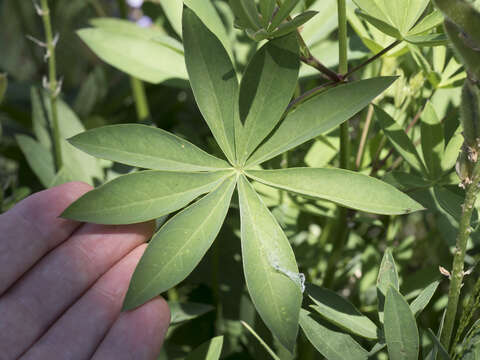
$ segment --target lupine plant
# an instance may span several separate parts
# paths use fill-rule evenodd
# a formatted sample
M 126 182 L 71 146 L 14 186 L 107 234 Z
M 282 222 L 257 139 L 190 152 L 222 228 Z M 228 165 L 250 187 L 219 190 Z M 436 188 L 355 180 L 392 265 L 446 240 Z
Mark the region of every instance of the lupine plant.
M 71 205 L 61 216 L 84 222 L 118 225 L 157 220 L 157 229 L 135 270 L 122 309 L 127 312 L 162 294 L 169 300 L 173 323 L 160 359 L 272 358 L 277 359 L 475 359 L 480 354 L 480 281 L 476 280 L 479 243 L 476 199 L 480 184 L 480 2 L 467 0 L 282 0 L 139 1 L 132 10 L 124 0 L 106 6 L 95 0 L 88 2 L 99 17 L 87 19 L 90 26 L 76 31 L 85 57 L 95 58 L 96 65 L 78 91 L 64 90 L 59 79 L 61 40 L 56 36 L 47 0 L 42 0 L 31 15 L 41 17 L 46 40 L 28 34 L 32 46 L 40 46 L 49 69 L 42 86 L 30 90 L 33 138 L 5 122 L 7 142 L 12 135 L 40 186 L 49 187 L 77 179 L 97 186 Z M 2 182 L 2 210 L 6 210 L 28 193 L 18 187 L 15 169 Z M 10 83 L 0 112 L 12 119 L 16 116 Z M 119 70 L 129 75 L 121 96 L 106 80 L 118 81 Z M 169 115 L 187 113 L 180 126 L 168 125 L 169 118 L 157 116 L 156 111 Z M 0 74 L 0 105 L 7 86 L 6 77 Z M 154 25 L 139 26 L 147 14 Z M 175 102 L 176 109 L 163 112 L 169 101 Z M 94 56 L 118 70 L 104 68 Z M 181 332 L 190 325 L 194 335 Z M 0 70 L 12 68 L 0 62 Z M 198 282 L 208 284 L 206 291 Z

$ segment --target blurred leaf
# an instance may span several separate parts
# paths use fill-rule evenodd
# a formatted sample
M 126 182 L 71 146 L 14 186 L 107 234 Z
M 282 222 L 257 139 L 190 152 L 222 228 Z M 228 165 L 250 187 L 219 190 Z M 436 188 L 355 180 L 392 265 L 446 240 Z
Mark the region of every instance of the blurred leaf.
M 235 159 L 235 151 L 234 146 L 235 142 L 234 123 L 238 109 L 237 101 L 238 97 L 238 84 L 235 71 L 226 51 L 216 36 L 212 34 L 192 10 L 185 8 L 183 14 L 183 29 L 185 52 L 185 59 L 192 88 L 199 108 L 212 133 L 220 147 L 231 162 Z
M 363 315 L 348 301 L 334 292 L 330 290 L 313 285 L 308 285 L 307 290 L 309 296 L 315 304 L 312 308 L 328 321 L 343 329 L 361 337 L 373 340 L 377 339 L 377 334 L 378 330 L 376 325 L 367 317 Z
M 468 332 L 462 344 L 462 360 L 477 360 L 480 355 L 480 320 L 477 320 L 472 326 Z
M 229 0 L 230 7 L 235 15 L 237 24 L 244 28 L 249 28 L 255 31 L 259 30 L 262 26 L 260 20 L 258 11 L 254 0 Z
M 97 28 L 79 29 L 77 33 L 93 52 L 105 62 L 126 73 L 147 82 L 157 84 L 172 79 L 188 79 L 185 68 L 183 56 L 171 48 L 157 41 L 145 39 L 132 33 L 128 35 L 113 29 Z
M 240 118 L 244 126 L 237 149 L 237 155 L 242 165 L 248 157 L 277 124 L 291 99 L 297 84 L 299 65 L 298 44 L 296 35 L 292 35 L 283 38 L 269 41 L 255 54 L 244 73 L 240 88 L 239 102 Z
M 103 102 L 108 90 L 107 87 L 107 81 L 103 69 L 98 65 L 88 76 L 83 83 L 75 100 L 73 107 L 76 113 L 81 117 L 85 117 L 91 114 L 94 107 L 97 103 Z
M 383 77 L 353 82 L 337 86 L 318 95 L 302 104 L 290 112 L 273 133 L 253 154 L 246 163 L 250 166 L 257 165 L 320 135 L 336 127 L 364 108 L 371 101 L 389 87 L 396 78 L 392 77 Z
M 204 314 L 214 310 L 214 307 L 208 304 L 195 303 L 191 302 L 183 302 L 169 301 L 168 304 L 170 311 L 171 315 L 171 319 L 170 323 L 171 325 L 180 323 L 194 319 Z
M 387 174 L 386 174 L 383 180 L 389 184 L 394 186 L 400 190 L 404 192 L 409 192 L 420 189 L 428 188 L 433 186 L 433 182 L 411 174 L 412 173 L 408 173 L 393 171 Z
M 388 290 L 391 286 L 398 290 L 399 288 L 399 279 L 398 274 L 395 263 L 392 253 L 390 249 L 386 249 L 381 262 L 376 284 L 377 290 L 377 296 L 379 316 L 381 322 L 383 322 L 385 299 Z
M 461 133 L 455 133 L 452 137 L 448 143 L 442 156 L 441 157 L 441 166 L 443 173 L 451 170 L 454 168 L 463 143 L 464 139 Z
M 61 216 L 83 222 L 102 224 L 112 224 L 117 225 L 138 223 L 158 218 L 171 213 L 184 207 L 199 196 L 212 190 L 233 173 L 229 171 L 225 171 L 210 173 L 188 173 L 164 171 L 142 171 L 121 176 L 85 194 L 68 207 Z
M 254 304 L 260 316 L 270 330 L 287 349 L 292 352 L 296 341 L 298 326 L 298 319 L 302 298 L 301 279 L 292 249 L 287 238 L 275 219 L 248 181 L 241 175 L 238 187 L 240 207 L 242 252 L 244 272 L 248 290 Z
M 45 188 L 48 188 L 51 184 L 55 176 L 55 168 L 53 156 L 48 149 L 38 142 L 27 136 L 23 135 L 17 135 L 16 140 L 30 167 Z
M 394 286 L 390 285 L 388 289 L 385 302 L 384 325 L 385 337 L 389 355 L 391 360 L 409 360 L 418 359 L 419 351 L 419 336 L 415 318 L 408 304 Z
M 430 179 L 437 180 L 440 176 L 442 172 L 441 165 L 441 161 L 445 146 L 444 139 L 444 128 L 437 115 L 433 106 L 430 102 L 427 102 L 423 110 L 421 117 L 421 142 L 424 161 L 428 170 Z
M 291 20 L 287 22 L 280 25 L 276 30 L 269 34 L 269 38 L 277 38 L 288 34 L 294 32 L 301 26 L 307 22 L 318 13 L 315 11 L 306 11 L 296 16 Z
M 271 31 L 271 30 L 275 29 L 289 16 L 290 12 L 294 9 L 297 4 L 298 0 L 283 0 L 278 10 L 274 16 L 268 29 Z
M 429 303 L 436 291 L 440 282 L 441 281 L 435 281 L 422 290 L 421 292 L 410 305 L 410 308 L 414 316 L 418 316 L 426 307 Z
M 261 19 L 263 27 L 266 28 L 272 18 L 274 11 L 276 3 L 276 1 L 274 0 L 264 0 L 259 2 L 260 11 L 262 16 L 262 19 Z
M 332 201 L 343 206 L 367 212 L 383 214 L 404 214 L 423 209 L 422 206 L 392 186 L 372 177 L 346 170 L 340 169 L 291 168 L 278 170 L 249 170 L 245 173 L 255 180 L 271 186 L 314 198 Z
M 68 140 L 71 144 L 79 149 L 97 157 L 122 163 L 133 166 L 158 170 L 179 171 L 199 171 L 224 169 L 230 167 L 226 162 L 212 156 L 186 141 L 170 133 L 160 129 L 140 124 L 122 124 L 102 127 L 89 130 Z
M 269 354 L 274 360 L 280 360 L 280 359 L 275 353 L 266 343 L 254 330 L 254 329 L 245 322 L 244 321 L 240 321 L 243 326 L 256 338 L 263 347 Z
M 364 349 L 349 335 L 327 328 L 314 319 L 308 311 L 302 309 L 300 313 L 300 325 L 307 338 L 318 351 L 326 358 L 330 360 L 340 360 L 351 359 L 360 360 L 368 358 L 368 352 Z
M 377 120 L 385 135 L 400 155 L 415 169 L 420 172 L 425 173 L 426 171 L 422 161 L 419 156 L 412 142 L 405 132 L 403 128 L 400 127 L 391 116 L 379 107 L 375 105 L 375 112 Z
M 167 1 L 157 0 L 153 0 L 154 2 L 160 4 L 170 24 L 175 31 L 177 35 L 182 36 L 182 22 L 183 0 L 171 0 Z
M 230 177 L 212 192 L 174 216 L 154 235 L 134 272 L 123 306 L 123 310 L 130 310 L 139 306 L 181 282 L 193 271 L 210 247 L 219 232 L 228 211 L 232 194 L 235 187 L 235 177 Z
M 185 360 L 216 360 L 220 359 L 220 357 L 223 345 L 223 336 L 214 337 L 214 338 L 204 343 L 199 347 L 195 349 L 187 356 Z

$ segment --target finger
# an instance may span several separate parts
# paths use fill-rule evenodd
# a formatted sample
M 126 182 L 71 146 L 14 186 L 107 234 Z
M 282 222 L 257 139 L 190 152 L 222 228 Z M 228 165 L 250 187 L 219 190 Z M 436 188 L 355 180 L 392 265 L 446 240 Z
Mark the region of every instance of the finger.
M 91 189 L 92 187 L 85 183 L 76 182 L 61 185 L 35 194 L 22 201 L 9 211 L 4 214 L 0 215 L 0 295 L 18 279 L 46 253 L 69 237 L 70 235 L 81 223 L 72 220 L 62 219 L 58 217 L 73 201 Z
M 96 282 L 94 286 L 64 314 L 32 348 L 23 356 L 21 360 L 48 359 L 58 358 L 74 360 L 90 358 L 107 332 L 118 317 L 127 288 L 135 267 L 144 251 L 147 245 L 141 245 L 135 249 L 124 258 Z M 168 319 L 169 313 L 168 308 L 162 307 L 165 313 L 163 317 Z
M 91 360 L 107 360 L 111 359 L 122 360 L 153 360 L 157 359 L 159 353 L 170 321 L 170 314 L 167 303 L 161 298 L 155 298 L 144 305 L 130 312 L 122 313 L 109 332 L 107 336 L 93 356 Z
M 0 300 L 0 349 L 5 349 L 14 358 L 24 351 L 45 332 L 48 327 L 83 293 L 103 274 L 128 253 L 151 236 L 154 224 L 151 222 L 124 226 L 107 226 L 91 224 L 86 224 L 73 234 L 71 238 L 52 251 L 8 291 Z

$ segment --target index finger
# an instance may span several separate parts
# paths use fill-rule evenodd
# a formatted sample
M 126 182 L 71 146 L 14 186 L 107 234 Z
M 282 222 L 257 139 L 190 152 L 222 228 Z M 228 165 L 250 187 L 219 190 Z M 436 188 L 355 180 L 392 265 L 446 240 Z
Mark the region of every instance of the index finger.
M 0 216 L 0 295 L 4 292 L 42 257 L 69 237 L 82 223 L 58 217 L 74 200 L 92 189 L 89 184 L 78 182 L 72 182 L 39 192 L 18 203 L 15 207 Z

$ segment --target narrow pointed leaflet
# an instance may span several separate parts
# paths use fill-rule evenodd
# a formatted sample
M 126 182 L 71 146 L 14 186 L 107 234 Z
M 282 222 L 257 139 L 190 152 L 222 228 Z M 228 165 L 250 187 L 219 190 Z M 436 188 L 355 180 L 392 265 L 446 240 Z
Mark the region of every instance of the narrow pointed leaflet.
M 243 265 L 248 290 L 254 304 L 260 316 L 267 326 L 278 339 L 289 351 L 293 351 L 298 329 L 298 319 L 302 298 L 302 276 L 298 273 L 298 269 L 292 249 L 283 231 L 271 213 L 261 200 L 249 182 L 243 175 L 239 179 L 239 194 L 241 225 L 241 234 Z
M 207 173 L 191 173 L 160 171 L 142 171 L 121 176 L 85 194 L 66 209 L 61 216 L 79 221 L 106 224 L 124 224 L 137 223 L 161 217 L 182 208 L 199 196 L 212 190 L 228 176 L 232 175 L 232 171 L 223 171 Z
M 219 232 L 228 211 L 235 184 L 235 176 L 230 176 L 212 192 L 174 216 L 156 233 L 150 242 L 133 275 L 123 306 L 124 310 L 129 310 L 141 305 L 156 296 L 176 285 L 186 278 L 195 268 L 208 250 Z
M 394 187 L 378 179 L 354 172 L 341 169 L 298 168 L 275 170 L 247 170 L 246 175 L 264 184 L 309 197 L 332 201 L 340 205 L 354 209 L 372 213 L 391 215 L 404 214 L 424 209 L 421 205 Z
M 296 35 L 292 33 L 287 36 L 267 42 L 252 58 L 243 76 L 240 88 L 239 103 L 240 118 L 244 126 L 237 149 L 239 161 L 242 165 L 248 157 L 277 124 L 291 99 L 296 86 L 299 69 L 299 49 Z
M 224 169 L 230 167 L 228 163 L 205 152 L 189 142 L 163 130 L 144 125 L 134 124 L 120 124 L 91 129 L 72 138 L 68 141 L 76 147 L 94 156 L 128 165 L 157 170 L 200 171 Z
M 247 161 L 247 165 L 251 166 L 259 164 L 314 138 L 336 127 L 350 118 L 365 107 L 395 81 L 396 77 L 380 77 L 343 84 L 322 93 L 300 105 L 289 113 L 273 133 L 252 155 Z
M 202 22 L 193 11 L 188 8 L 184 8 L 183 15 L 183 31 L 185 58 L 188 73 L 192 89 L 198 106 L 213 135 L 220 147 L 231 162 L 235 161 L 235 140 L 234 121 L 237 116 L 238 108 L 237 102 L 238 98 L 238 83 L 235 71 L 227 52 L 220 41 Z

